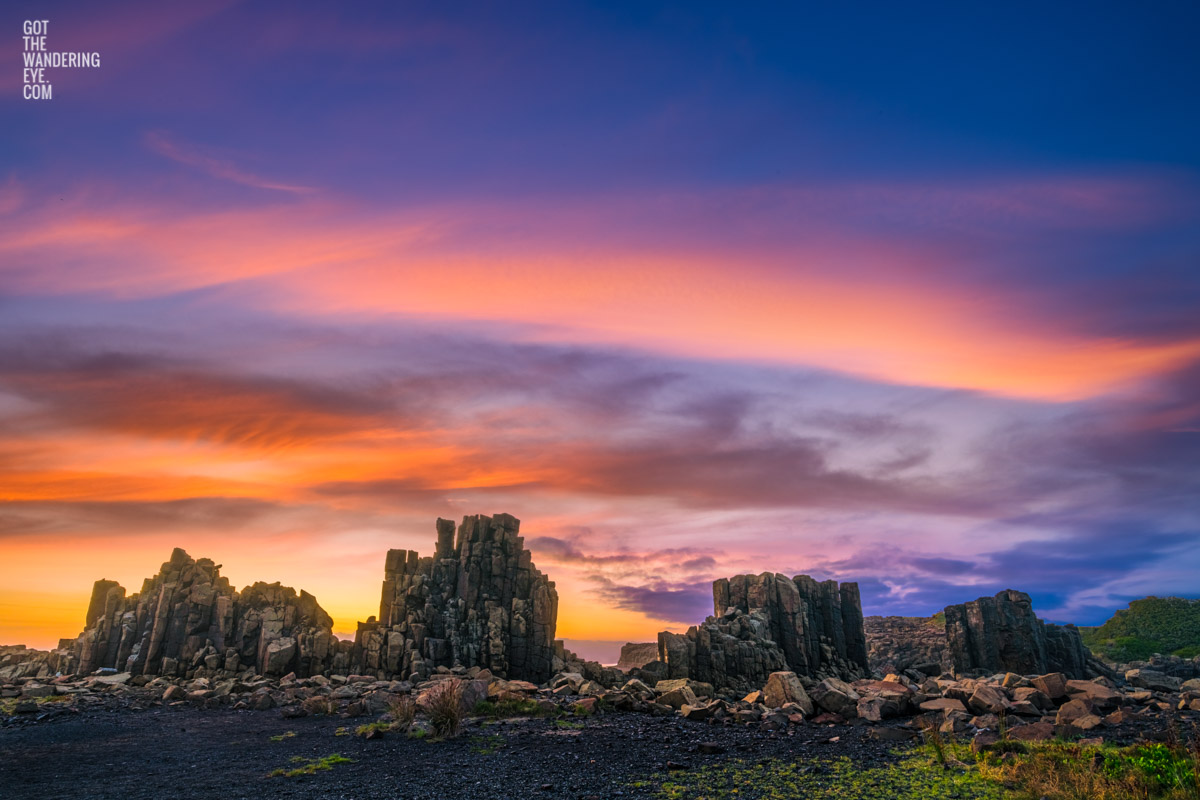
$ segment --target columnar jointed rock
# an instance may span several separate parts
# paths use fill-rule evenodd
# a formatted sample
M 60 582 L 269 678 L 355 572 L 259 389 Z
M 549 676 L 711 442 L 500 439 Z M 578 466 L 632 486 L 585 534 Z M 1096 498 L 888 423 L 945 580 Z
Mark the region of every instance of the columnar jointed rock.
M 157 575 L 145 581 L 141 592 L 126 597 L 125 589 L 112 581 L 96 581 L 86 617 L 87 627 L 77 641 L 78 672 L 86 673 L 105 666 L 135 674 L 181 676 L 195 673 L 196 669 L 235 671 L 252 667 L 260 674 L 280 675 L 293 671 L 305 675 L 326 670 L 338 644 L 331 633 L 332 621 L 311 595 L 275 584 L 255 583 L 239 595 L 210 559 L 194 559 L 177 547 Z
M 508 514 L 481 516 L 464 517 L 455 542 L 453 522 L 438 519 L 435 556 L 422 558 L 414 551 L 390 550 L 387 556 L 379 620 L 360 625 L 357 642 L 362 649 L 365 670 L 382 674 L 425 677 L 437 666 L 483 667 L 506 677 L 540 682 L 551 676 L 558 600 L 553 582 L 535 568 L 518 532 L 519 521 Z
M 951 668 L 947 652 L 945 623 L 941 617 L 932 617 L 869 616 L 864 618 L 864 627 L 868 648 L 868 656 L 871 669 L 879 674 L 898 673 L 911 669 L 930 674 L 938 674 Z
M 1011 672 L 1019 674 L 1040 674 L 1050 672 L 1062 672 L 1072 678 L 1082 679 L 1090 676 L 1089 658 L 1076 627 L 1047 624 L 1035 616 L 1030 596 L 1020 591 L 1005 590 L 992 597 L 984 597 L 962 604 L 947 606 L 945 610 L 948 656 L 955 670 L 960 673 L 982 670 L 989 672 Z
M 858 584 L 829 581 L 819 583 L 804 575 L 790 579 L 780 574 L 764 573 L 758 576 L 742 575 L 714 582 L 714 616 L 683 634 L 660 633 L 659 640 L 660 659 L 666 662 L 671 677 L 691 677 L 717 686 L 735 688 L 759 688 L 773 671 L 790 671 L 813 683 L 829 676 L 852 680 L 868 674 L 867 656 Z

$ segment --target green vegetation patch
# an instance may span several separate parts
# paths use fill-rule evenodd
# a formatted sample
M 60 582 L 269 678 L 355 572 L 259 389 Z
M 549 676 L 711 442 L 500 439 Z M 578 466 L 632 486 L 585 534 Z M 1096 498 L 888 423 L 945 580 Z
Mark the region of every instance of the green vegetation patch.
M 879 798 L 899 800 L 936 800 L 942 798 L 962 800 L 1005 800 L 1014 796 L 1001 785 L 986 778 L 974 767 L 944 768 L 923 755 L 913 755 L 884 766 L 867 766 L 847 759 L 790 761 L 772 758 L 761 763 L 736 760 L 691 770 L 657 775 L 634 786 L 656 790 L 654 796 L 671 800 L 794 800 L 865 800 Z
M 493 734 L 484 736 L 472 736 L 470 739 L 470 752 L 477 755 L 488 755 L 493 754 L 507 745 L 506 739 L 502 735 Z
M 370 723 L 364 724 L 357 727 L 355 731 L 356 736 L 365 737 L 374 732 L 386 732 L 395 728 L 392 723 L 381 721 L 376 721 Z
M 555 716 L 561 712 L 557 710 L 543 709 L 536 701 L 529 699 L 508 699 L 497 702 L 485 700 L 477 702 L 472 711 L 473 715 L 495 719 L 522 717 L 536 717 Z
M 1018 788 L 1024 797 L 1043 798 L 1047 800 L 1126 800 L 1131 797 L 1146 800 L 1200 800 L 1200 750 L 1157 743 L 1119 748 L 1111 745 L 1087 746 L 1063 742 L 1026 744 L 1024 754 L 1006 759 L 991 753 L 981 755 L 981 771 L 990 778 Z
M 297 735 L 295 731 L 290 730 L 282 734 L 276 735 L 269 737 L 271 742 L 281 742 L 289 738 L 293 738 Z
M 332 754 L 319 759 L 305 759 L 301 757 L 292 757 L 291 762 L 300 765 L 291 769 L 278 768 L 269 773 L 267 777 L 297 777 L 307 775 L 312 775 L 319 771 L 329 771 L 337 764 L 352 763 L 353 759 L 346 758 L 338 754 Z
M 34 698 L 14 698 L 0 699 L 0 714 L 7 715 L 11 715 L 15 713 L 16 706 L 20 703 L 32 701 L 37 705 L 58 704 L 71 703 L 74 699 L 74 695 L 56 695 Z
M 1122 662 L 1145 659 L 1156 653 L 1169 654 L 1191 657 L 1200 652 L 1200 600 L 1148 597 L 1130 602 L 1128 609 L 1118 610 L 1107 622 L 1098 627 L 1079 627 L 1084 643 L 1096 654 L 1111 661 Z

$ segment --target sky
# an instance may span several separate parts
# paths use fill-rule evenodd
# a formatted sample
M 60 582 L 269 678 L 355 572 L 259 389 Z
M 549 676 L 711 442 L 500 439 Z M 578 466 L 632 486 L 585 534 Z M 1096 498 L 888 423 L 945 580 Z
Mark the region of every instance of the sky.
M 177 546 L 217 562 L 235 585 L 274 580 L 314 593 L 344 636 L 377 608 L 386 549 L 433 550 L 435 518 L 507 511 L 521 519 L 526 545 L 560 590 L 559 635 L 574 641 L 644 641 L 712 614 L 712 579 L 763 570 L 860 583 L 865 614 L 923 615 L 1009 587 L 1029 592 L 1043 618 L 1096 625 L 1136 596 L 1200 596 L 1200 125 L 1196 4 L 990 4 L 467 3 L 71 2 L 5 3 L 0 19 L 0 293 L 0 641 L 46 647 L 80 632 L 92 581 L 113 578 L 135 592 Z M 99 52 L 100 67 L 48 69 L 52 99 L 23 99 L 23 21 L 48 19 L 47 50 Z

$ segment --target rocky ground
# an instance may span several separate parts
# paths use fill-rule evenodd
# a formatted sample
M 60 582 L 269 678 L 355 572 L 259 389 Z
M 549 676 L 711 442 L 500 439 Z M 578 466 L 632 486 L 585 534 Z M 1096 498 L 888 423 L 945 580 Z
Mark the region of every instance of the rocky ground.
M 1035 676 L 1003 674 L 973 679 L 908 673 L 855 682 L 802 680 L 790 672 L 773 673 L 761 690 L 737 698 L 686 678 L 652 683 L 623 675 L 617 686 L 575 673 L 558 674 L 543 686 L 495 678 L 485 670 L 444 670 L 420 685 L 357 675 L 269 679 L 246 672 L 219 680 L 150 678 L 105 670 L 89 676 L 50 676 L 36 654 L 13 650 L 0 670 L 0 798 L 205 798 L 324 797 L 337 798 L 680 797 L 681 776 L 746 775 L 745 764 L 795 765 L 827 775 L 828 798 L 901 797 L 861 787 L 838 793 L 835 783 L 905 762 L 929 730 L 980 749 L 1003 737 L 1029 742 L 1057 738 L 1122 744 L 1192 733 L 1200 722 L 1200 683 L 1143 666 L 1126 671 L 1121 679 L 1069 680 L 1057 673 Z M 433 696 L 452 686 L 466 717 L 461 734 L 436 741 L 429 709 Z M 922 797 L 922 781 L 939 781 L 936 773 L 906 777 L 904 797 Z M 773 796 L 751 781 L 733 797 Z M 953 797 L 994 797 L 960 785 Z M 395 720 L 409 703 L 419 710 L 412 722 Z M 374 724 L 388 729 L 368 739 L 358 728 Z
M 281 713 L 202 709 L 186 705 L 134 711 L 68 712 L 38 723 L 5 728 L 0 733 L 0 791 L 5 798 L 107 798 L 159 800 L 164 797 L 217 798 L 381 798 L 648 797 L 657 789 L 654 774 L 696 768 L 734 758 L 829 758 L 846 756 L 865 765 L 894 760 L 891 743 L 872 738 L 867 727 L 805 726 L 782 732 L 764 732 L 742 726 L 707 725 L 678 719 L 623 712 L 604 713 L 563 728 L 561 721 L 542 718 L 470 723 L 457 738 L 438 742 L 391 734 L 371 741 L 352 734 L 355 721 L 322 715 L 287 720 Z M 267 777 L 272 770 L 295 768 L 294 759 L 319 759 L 336 753 L 353 760 L 303 777 Z

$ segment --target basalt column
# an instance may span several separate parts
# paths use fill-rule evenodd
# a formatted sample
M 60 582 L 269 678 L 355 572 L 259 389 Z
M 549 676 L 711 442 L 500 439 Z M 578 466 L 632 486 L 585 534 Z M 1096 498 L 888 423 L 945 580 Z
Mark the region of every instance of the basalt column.
M 452 521 L 439 519 L 434 557 L 420 557 L 416 551 L 390 550 L 387 555 L 378 621 L 360 625 L 359 640 L 365 670 L 386 675 L 425 677 L 438 666 L 480 666 L 507 677 L 541 682 L 551 675 L 558 600 L 554 584 L 534 566 L 519 534 L 519 521 L 508 514 L 466 516 L 455 534 Z

